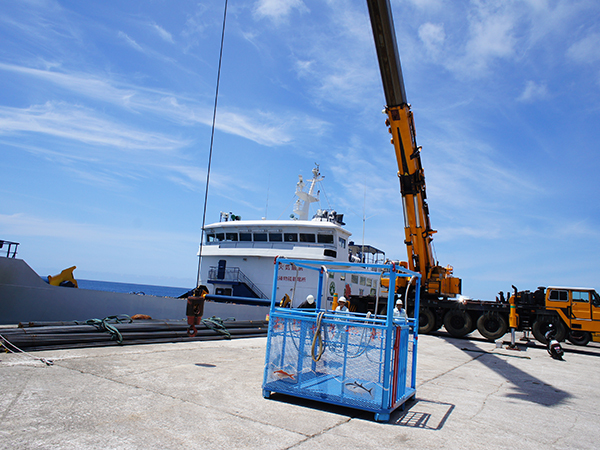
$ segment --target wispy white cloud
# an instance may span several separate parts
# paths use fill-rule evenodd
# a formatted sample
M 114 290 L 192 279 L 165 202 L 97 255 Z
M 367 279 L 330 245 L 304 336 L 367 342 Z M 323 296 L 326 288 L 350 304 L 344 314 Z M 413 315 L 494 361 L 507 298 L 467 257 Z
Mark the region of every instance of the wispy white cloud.
M 520 96 L 516 100 L 523 102 L 532 102 L 537 100 L 544 99 L 548 97 L 548 91 L 546 83 L 537 83 L 531 80 L 529 80 Z
M 63 148 L 56 150 L 38 145 L 31 145 L 27 144 L 21 139 L 12 139 L 10 135 L 2 135 L 0 132 L 1 137 L 0 142 L 3 146 L 10 146 L 52 161 L 59 161 L 64 164 L 81 163 L 98 163 L 101 159 L 96 155 L 87 152 L 68 152 Z
M 0 22 L 13 29 L 18 30 L 17 36 L 23 39 L 34 41 L 37 45 L 46 50 L 54 50 L 55 54 L 62 51 L 56 45 L 58 40 L 64 39 L 76 42 L 81 42 L 82 33 L 77 20 L 73 20 L 73 15 L 58 2 L 53 0 L 44 0 L 42 1 L 24 1 L 14 4 L 11 13 L 0 14 Z
M 464 70 L 463 74 L 470 76 L 477 76 L 486 72 L 491 61 L 497 58 L 507 58 L 514 55 L 516 42 L 515 31 L 519 17 L 512 9 L 482 2 L 475 2 L 475 8 L 470 12 L 469 19 L 470 36 L 464 47 L 462 58 L 453 67 L 457 70 Z
M 576 22 L 585 11 L 593 8 L 592 3 L 583 1 L 575 2 L 560 0 L 553 2 L 542 0 L 530 0 L 523 2 L 492 2 L 477 0 L 469 2 L 446 3 L 443 8 L 434 8 L 435 1 L 421 0 L 404 0 L 416 5 L 426 19 L 419 27 L 419 38 L 430 59 L 441 64 L 460 78 L 469 79 L 481 79 L 490 75 L 490 71 L 499 62 L 516 63 L 528 55 L 546 47 L 553 46 L 554 58 L 560 58 L 560 53 L 556 53 L 556 48 L 566 44 L 572 37 L 572 29 L 580 25 Z M 597 60 L 598 54 L 594 49 L 594 44 L 598 39 L 597 35 L 592 34 L 569 48 L 568 56 L 579 61 Z M 443 41 L 443 52 L 439 50 Z M 403 53 L 410 53 L 410 49 Z
M 109 172 L 104 169 L 104 164 L 99 164 L 95 165 L 94 170 L 84 170 L 83 167 L 70 165 L 63 168 L 67 174 L 82 183 L 92 186 L 97 187 L 101 189 L 121 193 L 130 189 L 129 177 L 123 177 L 122 173 L 118 175 Z
M 419 37 L 424 44 L 427 51 L 432 54 L 437 55 L 441 50 L 445 40 L 445 33 L 443 24 L 434 24 L 429 22 L 420 26 L 418 31 Z
M 164 40 L 164 41 L 170 43 L 174 43 L 173 37 L 172 34 L 167 31 L 162 27 L 154 22 L 153 22 L 148 25 Z
M 416 6 L 417 8 L 430 10 L 431 9 L 438 9 L 444 5 L 444 0 L 408 0 L 408 2 Z
M 186 146 L 189 142 L 173 138 L 158 132 L 148 132 L 126 126 L 113 119 L 102 117 L 93 110 L 83 107 L 60 102 L 48 102 L 42 105 L 35 105 L 28 108 L 0 107 L 0 134 L 33 132 L 58 137 L 89 144 L 115 147 L 120 149 L 153 150 L 169 151 Z
M 133 39 L 129 37 L 125 32 L 119 31 L 118 34 L 119 38 L 120 38 L 126 42 L 129 46 L 138 51 L 142 53 L 146 53 L 144 49 Z
M 326 121 L 298 112 L 289 111 L 285 121 L 281 121 L 281 114 L 279 113 L 256 110 L 249 114 L 243 114 L 232 108 L 222 108 L 217 114 L 216 128 L 226 133 L 239 136 L 244 138 L 269 147 L 291 144 L 302 139 L 306 136 L 318 137 L 327 129 L 328 125 Z M 208 126 L 209 121 L 198 120 Z
M 600 61 L 600 33 L 591 33 L 570 46 L 567 51 L 567 56 L 574 61 L 581 64 L 592 64 Z
M 310 23 L 303 22 L 296 33 L 285 36 L 287 44 L 294 49 L 291 57 L 296 74 L 308 88 L 311 101 L 317 104 L 358 105 L 366 105 L 373 100 L 368 89 L 376 86 L 379 79 L 378 68 L 373 59 L 374 49 L 372 34 L 365 8 L 357 8 L 355 3 L 344 0 L 328 1 L 325 17 L 319 19 L 327 23 L 326 28 L 322 29 L 316 28 Z
M 218 119 L 217 128 L 222 131 L 233 134 L 245 137 L 258 143 L 264 145 L 280 145 L 289 143 L 292 139 L 291 130 L 276 116 L 268 113 L 256 112 L 259 120 L 230 111 L 222 111 L 218 113 Z
M 277 24 L 287 21 L 292 11 L 296 10 L 302 13 L 310 11 L 302 0 L 258 0 L 254 7 L 254 15 L 259 18 L 266 18 Z
M 195 6 L 193 13 L 188 12 L 185 25 L 180 35 L 186 40 L 185 52 L 189 51 L 192 47 L 196 46 L 208 27 L 206 16 L 208 9 L 207 5 L 198 2 Z
M 211 112 L 209 108 L 203 108 L 196 105 L 194 100 L 165 90 L 155 89 L 120 81 L 100 72 L 92 73 L 68 71 L 56 64 L 52 64 L 44 61 L 44 66 L 50 67 L 47 70 L 12 64 L 0 63 L 0 69 L 33 77 L 46 82 L 54 84 L 65 90 L 84 96 L 88 99 L 110 104 L 133 111 L 156 114 L 171 121 L 189 123 L 195 122 L 210 123 Z
M 205 187 L 206 179 L 206 171 L 194 166 L 190 165 L 171 164 L 166 167 L 171 173 L 167 176 L 169 180 L 174 183 L 182 186 L 188 190 L 195 191 Z
M 27 213 L 16 213 L 14 214 L 0 214 L 0 224 L 7 234 L 17 234 L 21 236 L 35 236 L 68 239 L 72 241 L 85 242 L 88 246 L 91 242 L 103 245 L 109 242 L 147 242 L 169 242 L 169 238 L 162 240 L 166 234 L 175 241 L 184 237 L 179 233 L 159 233 L 152 231 L 142 231 L 138 229 L 128 229 L 120 226 L 118 230 L 108 226 L 89 224 L 57 219 L 50 217 L 35 216 Z
M 0 63 L 0 69 L 24 74 L 56 84 L 66 89 L 96 100 L 109 103 L 129 110 L 154 114 L 181 125 L 194 125 L 198 123 L 209 126 L 212 124 L 212 109 L 207 106 L 201 106 L 191 99 L 169 92 L 150 89 L 117 82 L 109 78 L 103 78 L 99 75 L 80 73 L 68 73 L 44 70 L 9 64 Z M 242 137 L 264 145 L 270 146 L 288 144 L 297 139 L 297 132 L 320 134 L 326 125 L 323 121 L 300 114 L 294 118 L 294 128 L 290 120 L 282 121 L 279 115 L 273 112 L 255 111 L 243 114 L 224 107 L 218 110 L 217 128 L 224 132 Z M 31 108 L 27 114 L 40 116 L 49 121 L 48 112 L 49 105 L 58 106 L 58 102 L 49 102 L 46 107 L 36 106 Z M 9 126 L 8 112 L 5 112 L 5 121 Z M 72 106 L 69 114 L 73 114 L 75 110 Z M 21 125 L 21 131 L 25 131 L 25 125 Z M 116 124 L 117 129 L 124 127 Z M 91 114 L 89 107 L 86 114 Z M 16 119 L 11 126 L 16 126 Z M 50 127 L 46 132 L 53 132 Z M 18 116 L 23 117 L 24 112 Z
M 218 168 L 213 168 L 211 171 L 209 187 L 209 198 L 213 199 L 217 198 L 220 205 L 226 199 L 228 204 L 242 205 L 254 211 L 258 211 L 263 208 L 257 205 L 255 194 L 264 192 L 263 180 L 249 179 L 231 174 Z M 206 169 L 201 168 L 196 165 L 188 163 L 184 164 L 180 163 L 166 163 L 159 166 L 155 165 L 155 171 L 162 172 L 164 177 L 175 185 L 181 186 L 186 190 L 192 192 L 203 192 L 206 187 Z
M 116 87 L 108 78 L 91 74 L 72 72 L 61 72 L 54 69 L 60 69 L 60 64 L 43 61 L 45 69 L 41 69 L 20 65 L 4 63 L 0 62 L 0 70 L 13 72 L 37 78 L 57 85 L 64 89 L 84 95 L 87 97 L 108 102 L 126 107 L 137 91 L 133 89 Z
M 128 46 L 141 53 L 151 58 L 171 63 L 175 63 L 175 59 L 171 57 L 162 54 L 155 50 L 151 47 L 147 45 L 142 46 L 142 45 L 121 30 L 117 34 L 120 39 L 125 42 Z

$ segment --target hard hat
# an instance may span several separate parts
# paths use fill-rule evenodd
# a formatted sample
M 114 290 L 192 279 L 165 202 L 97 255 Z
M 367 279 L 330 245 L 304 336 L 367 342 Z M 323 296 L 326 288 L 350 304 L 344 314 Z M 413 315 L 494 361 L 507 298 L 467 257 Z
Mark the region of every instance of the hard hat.
M 338 299 L 338 303 L 346 302 L 346 298 L 343 296 Z
M 306 299 L 306 301 L 310 304 L 314 303 L 314 296 L 311 294 L 309 294 Z
M 401 299 L 399 299 L 396 301 L 396 305 L 402 305 L 403 303 Z

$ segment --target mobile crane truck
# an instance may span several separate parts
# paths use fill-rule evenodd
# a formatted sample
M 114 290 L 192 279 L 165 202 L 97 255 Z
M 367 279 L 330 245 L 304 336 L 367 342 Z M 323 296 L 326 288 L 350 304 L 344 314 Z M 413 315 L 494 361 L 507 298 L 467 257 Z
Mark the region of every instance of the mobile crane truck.
M 385 111 L 387 115 L 386 123 L 396 155 L 403 207 L 405 240 L 409 260 L 398 264 L 422 274 L 421 306 L 419 313 L 419 333 L 429 333 L 439 329 L 443 325 L 453 337 L 462 337 L 477 329 L 486 338 L 492 341 L 501 338 L 508 330 L 511 301 L 514 307 L 512 327 L 519 331 L 532 331 L 538 341 L 545 343 L 545 334 L 550 323 L 557 328 L 557 340 L 568 339 L 577 345 L 586 345 L 595 333 L 600 339 L 600 298 L 594 289 L 558 288 L 539 288 L 534 292 L 514 290 L 513 294 L 506 297 L 501 292 L 495 302 L 466 299 L 456 300 L 462 289 L 461 279 L 455 277 L 451 266 L 440 266 L 434 258 L 432 244 L 434 231 L 431 227 L 427 202 L 424 172 L 420 157 L 421 147 L 417 145 L 413 113 L 407 100 L 389 0 L 367 0 L 386 102 Z M 404 296 L 411 281 L 405 279 L 402 285 L 397 285 L 397 295 Z M 411 306 L 410 294 L 404 301 L 409 311 Z M 382 278 L 381 283 L 386 288 L 388 279 Z

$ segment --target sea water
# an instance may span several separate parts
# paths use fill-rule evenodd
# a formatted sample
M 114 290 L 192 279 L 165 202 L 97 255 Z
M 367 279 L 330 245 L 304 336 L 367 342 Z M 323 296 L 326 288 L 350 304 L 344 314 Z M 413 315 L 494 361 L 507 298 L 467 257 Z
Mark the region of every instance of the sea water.
M 77 279 L 79 289 L 84 289 L 124 293 L 133 293 L 143 295 L 148 295 L 168 297 L 172 297 L 176 298 L 189 291 L 190 288 L 173 287 L 125 283 Z

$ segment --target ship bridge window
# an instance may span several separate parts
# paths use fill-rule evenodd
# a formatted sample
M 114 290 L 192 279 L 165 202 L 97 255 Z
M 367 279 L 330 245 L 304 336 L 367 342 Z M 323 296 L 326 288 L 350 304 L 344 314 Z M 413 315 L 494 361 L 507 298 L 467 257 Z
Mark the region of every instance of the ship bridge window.
M 334 236 L 332 235 L 318 234 L 317 237 L 317 242 L 321 244 L 333 244 L 334 242 Z
M 239 240 L 245 242 L 251 242 L 252 240 L 252 233 L 246 232 L 245 233 L 241 232 L 239 234 Z
M 309 243 L 314 243 L 316 242 L 315 235 L 311 233 L 299 233 L 300 242 Z
M 255 233 L 253 234 L 254 240 L 254 242 L 266 242 L 267 240 L 267 234 L 265 233 Z
M 339 240 L 339 247 L 344 249 L 345 247 L 346 249 L 346 241 L 345 239 L 340 237 Z
M 283 238 L 282 233 L 269 233 L 269 241 L 272 242 L 282 242 L 283 240 Z
M 206 236 L 206 241 L 207 243 L 211 243 L 216 242 L 216 237 L 214 233 L 207 233 Z
M 225 236 L 225 240 L 228 241 L 238 241 L 238 234 L 236 233 L 226 233 Z
M 296 233 L 284 233 L 284 241 L 287 242 L 298 242 L 298 234 Z

